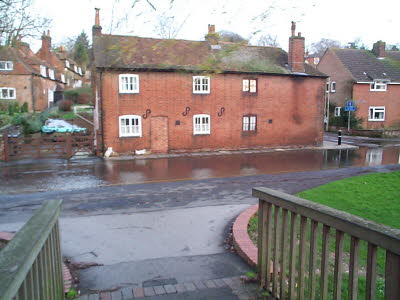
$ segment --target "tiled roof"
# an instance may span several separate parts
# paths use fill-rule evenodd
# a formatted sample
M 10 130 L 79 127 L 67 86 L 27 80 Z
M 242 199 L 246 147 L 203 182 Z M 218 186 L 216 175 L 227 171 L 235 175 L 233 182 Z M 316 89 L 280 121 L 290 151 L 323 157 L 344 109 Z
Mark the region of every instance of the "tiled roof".
M 287 53 L 279 48 L 269 47 L 249 46 L 241 44 L 233 44 L 221 43 L 218 49 L 212 49 L 208 41 L 195 41 L 171 39 L 160 39 L 129 36 L 107 35 L 101 35 L 94 38 L 94 55 L 96 67 L 101 68 L 176 70 L 221 72 L 267 73 L 288 74 L 292 73 L 287 64 Z M 304 75 L 322 76 L 324 75 L 313 68 L 311 69 L 307 67 L 308 74 Z
M 395 82 L 400 82 L 400 68 L 392 58 L 377 58 L 371 51 L 355 49 L 339 49 L 333 48 L 331 49 L 343 64 L 350 72 L 355 80 L 359 82 L 370 82 L 375 79 L 388 79 Z M 395 51 L 387 51 L 391 53 Z

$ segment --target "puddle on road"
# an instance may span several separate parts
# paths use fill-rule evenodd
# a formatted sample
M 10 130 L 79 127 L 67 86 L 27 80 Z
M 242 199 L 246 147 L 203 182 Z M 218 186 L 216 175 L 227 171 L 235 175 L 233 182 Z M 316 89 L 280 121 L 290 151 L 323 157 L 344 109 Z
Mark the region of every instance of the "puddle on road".
M 144 160 L 106 161 L 97 158 L 70 161 L 52 160 L 29 164 L 20 164 L 9 166 L 0 166 L 0 193 L 19 193 L 33 191 L 48 191 L 78 189 L 113 184 L 134 184 L 152 181 L 160 181 L 190 179 L 199 179 L 219 177 L 229 177 L 249 175 L 268 174 L 318 170 L 356 166 L 373 166 L 400 163 L 400 147 L 389 146 L 381 148 L 366 148 L 343 150 L 333 150 L 315 151 L 311 150 L 293 151 L 285 151 L 251 154 L 235 154 L 220 156 L 210 156 L 152 159 Z

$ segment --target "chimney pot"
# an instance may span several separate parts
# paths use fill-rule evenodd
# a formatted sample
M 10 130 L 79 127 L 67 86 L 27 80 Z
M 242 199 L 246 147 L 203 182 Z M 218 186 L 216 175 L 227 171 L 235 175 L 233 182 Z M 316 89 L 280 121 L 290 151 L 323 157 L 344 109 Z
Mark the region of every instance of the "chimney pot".
M 296 24 L 293 20 L 291 23 L 292 23 L 291 28 L 291 36 L 295 36 Z
M 213 25 L 209 24 L 208 27 L 208 33 L 211 34 L 215 33 L 215 25 Z
M 102 26 L 101 28 L 100 24 L 100 18 L 99 13 L 100 9 L 99 8 L 95 8 L 95 24 L 92 28 L 92 32 L 93 36 L 100 35 L 101 35 Z
M 50 30 L 47 31 L 47 36 L 51 37 L 50 36 Z

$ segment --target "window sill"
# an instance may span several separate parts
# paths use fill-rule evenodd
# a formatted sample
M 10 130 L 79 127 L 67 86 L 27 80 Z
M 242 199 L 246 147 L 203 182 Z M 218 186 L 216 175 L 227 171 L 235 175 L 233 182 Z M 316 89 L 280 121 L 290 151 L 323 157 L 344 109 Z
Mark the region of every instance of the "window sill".
M 387 90 L 388 89 L 384 90 L 378 90 L 380 89 L 376 90 L 372 90 L 370 89 L 371 92 L 386 92 Z
M 193 92 L 194 95 L 208 95 L 211 93 L 209 92 Z
M 139 91 L 119 91 L 119 94 L 139 94 Z
M 127 136 L 129 135 L 125 135 L 123 136 L 119 136 L 119 138 L 139 138 L 143 136 L 140 135 L 131 135 Z
M 368 119 L 369 122 L 382 122 L 386 120 L 383 119 Z
M 209 134 L 211 133 L 195 133 L 192 135 L 197 136 L 211 135 Z

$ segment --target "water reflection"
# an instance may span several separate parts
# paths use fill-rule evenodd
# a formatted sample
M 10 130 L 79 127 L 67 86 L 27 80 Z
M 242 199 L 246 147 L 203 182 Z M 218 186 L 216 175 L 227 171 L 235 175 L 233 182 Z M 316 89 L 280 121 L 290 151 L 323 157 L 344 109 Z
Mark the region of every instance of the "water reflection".
M 111 184 L 133 184 L 146 182 L 188 179 L 199 179 L 217 177 L 232 177 L 237 176 L 318 170 L 354 166 L 374 166 L 382 164 L 399 164 L 400 158 L 400 147 L 385 147 L 383 148 L 362 148 L 354 150 L 296 151 L 286 151 L 252 154 L 241 154 L 217 156 L 190 157 L 118 161 L 105 161 L 98 159 L 93 159 L 85 161 L 75 161 L 67 163 L 63 161 L 45 161 L 38 164 L 6 166 L 0 166 L 0 192 L 7 193 L 46 190 L 57 190 L 76 189 Z

